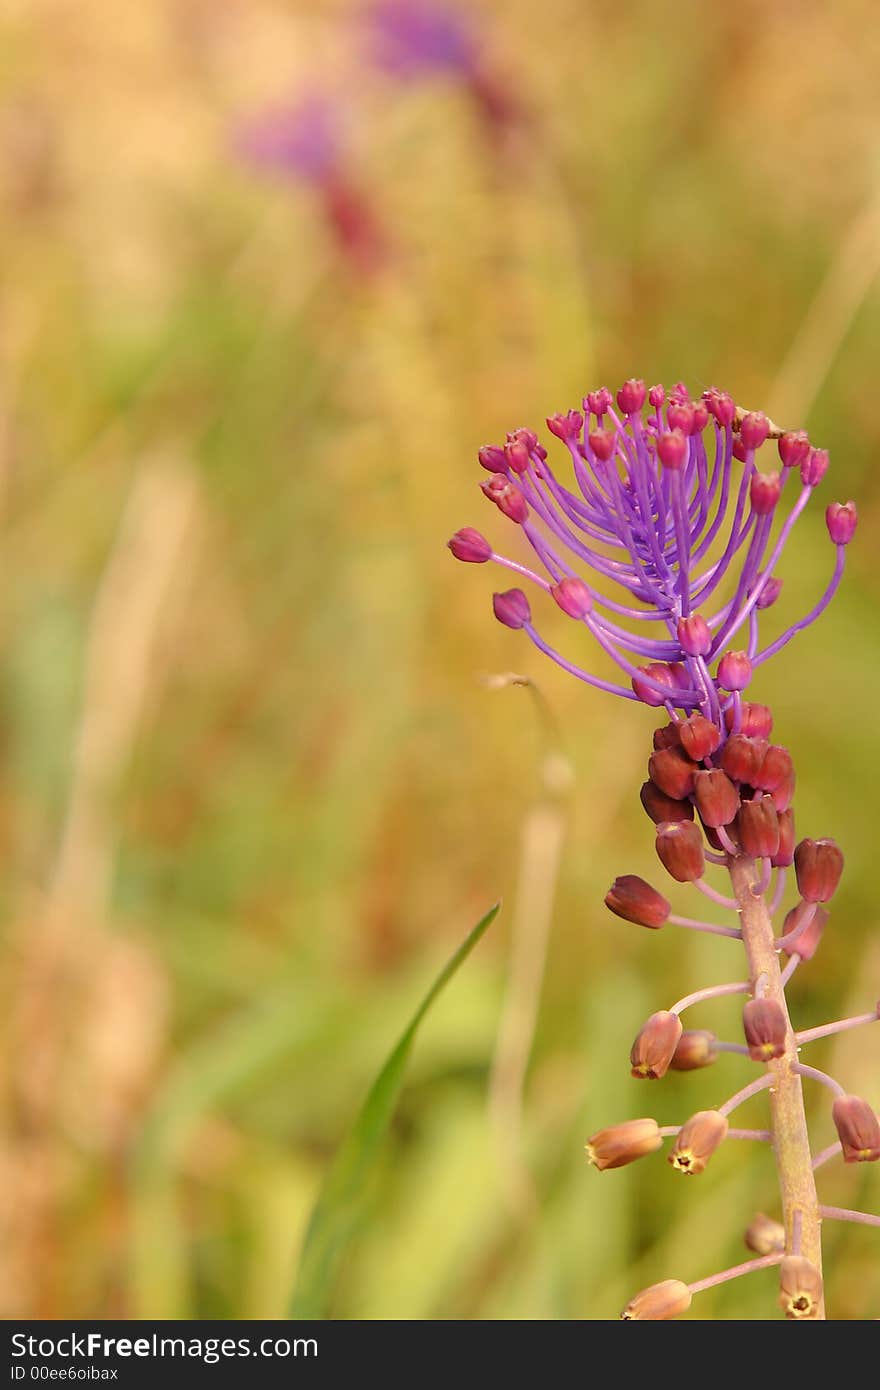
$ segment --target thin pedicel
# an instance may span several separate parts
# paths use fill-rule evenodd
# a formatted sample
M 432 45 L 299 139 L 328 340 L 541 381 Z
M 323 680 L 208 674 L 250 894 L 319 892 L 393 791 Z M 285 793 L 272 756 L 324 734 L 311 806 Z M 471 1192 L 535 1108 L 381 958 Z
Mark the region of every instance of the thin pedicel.
M 635 1295 L 621 1315 L 626 1320 L 664 1320 L 685 1313 L 694 1294 L 747 1272 L 780 1266 L 780 1305 L 788 1319 L 824 1319 L 821 1237 L 822 1216 L 875 1225 L 878 1218 L 819 1203 L 815 1171 L 839 1155 L 848 1163 L 880 1160 L 880 1122 L 870 1103 L 799 1059 L 799 1049 L 811 1041 L 876 1020 L 877 1010 L 794 1032 L 784 991 L 796 968 L 818 949 L 843 868 L 843 854 L 831 838 L 796 840 L 793 807 L 796 772 L 788 749 L 771 741 L 771 709 L 745 697 L 762 665 L 823 615 L 840 583 L 858 520 L 854 503 L 831 503 L 824 514 L 835 559 L 824 589 L 807 612 L 768 637 L 763 632 L 784 587 L 778 569 L 790 536 L 827 471 L 829 459 L 803 432 L 784 432 L 714 387 L 694 401 L 682 383 L 668 391 L 630 379 L 613 398 L 606 387 L 588 394 L 579 408 L 548 418 L 546 427 L 567 453 L 567 479 L 550 466 L 547 446 L 527 427 L 511 431 L 504 443 L 480 448 L 484 493 L 534 553 L 534 567 L 501 554 L 478 530 L 464 527 L 448 543 L 457 560 L 506 568 L 588 633 L 610 671 L 601 674 L 550 644 L 523 588 L 504 589 L 493 596 L 494 615 L 574 677 L 600 690 L 664 711 L 669 722 L 655 729 L 640 799 L 654 827 L 657 856 L 670 877 L 736 915 L 737 926 L 722 926 L 677 914 L 660 891 L 634 874 L 617 877 L 604 901 L 617 917 L 655 931 L 671 924 L 742 941 L 749 979 L 695 991 L 647 1019 L 632 1045 L 631 1074 L 645 1082 L 714 1064 L 722 1053 L 745 1056 L 763 1071 L 715 1109 L 696 1113 L 682 1125 L 659 1127 L 654 1119 L 631 1120 L 597 1131 L 586 1144 L 589 1161 L 599 1170 L 619 1167 L 648 1155 L 674 1135 L 669 1164 L 685 1175 L 701 1174 L 715 1150 L 730 1137 L 769 1141 L 777 1167 L 782 1221 L 758 1214 L 747 1227 L 746 1242 L 760 1257 L 689 1284 L 670 1278 Z M 707 1030 L 684 1030 L 679 1016 L 689 1005 L 744 992 L 743 1044 L 720 1042 Z M 813 1157 L 801 1089 L 806 1079 L 833 1091 L 832 1117 L 839 1140 Z M 730 1130 L 728 1114 L 767 1091 L 769 1128 Z M 772 918 L 782 908 L 792 866 L 799 896 L 775 935 Z M 727 870 L 731 893 L 724 893 L 705 880 L 715 865 Z

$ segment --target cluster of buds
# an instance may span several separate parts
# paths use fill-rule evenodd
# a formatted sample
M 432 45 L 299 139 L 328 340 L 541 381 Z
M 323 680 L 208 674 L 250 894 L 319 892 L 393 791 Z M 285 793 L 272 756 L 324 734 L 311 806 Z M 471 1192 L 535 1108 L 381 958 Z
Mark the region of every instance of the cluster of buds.
M 570 618 L 584 626 L 627 683 L 596 675 L 557 651 L 537 630 L 526 594 L 518 587 L 494 594 L 494 613 L 502 625 L 524 631 L 535 646 L 577 679 L 664 712 L 668 721 L 655 728 L 639 799 L 654 829 L 656 854 L 667 874 L 735 916 L 730 925 L 677 914 L 662 891 L 630 873 L 616 878 L 604 900 L 615 916 L 657 932 L 669 924 L 737 940 L 746 949 L 747 978 L 695 991 L 647 1020 L 631 1045 L 631 1076 L 646 1081 L 715 1064 L 728 1053 L 761 1067 L 759 1075 L 717 1106 L 669 1127 L 647 1117 L 600 1129 L 587 1143 L 588 1160 L 599 1170 L 620 1167 L 655 1152 L 670 1137 L 672 1170 L 691 1176 L 702 1173 L 716 1150 L 732 1138 L 770 1143 L 776 1159 L 783 1221 L 755 1217 L 745 1236 L 757 1258 L 693 1284 L 669 1279 L 638 1294 L 621 1314 L 626 1320 L 667 1319 L 685 1312 L 695 1292 L 752 1270 L 779 1266 L 781 1307 L 793 1319 L 824 1318 L 820 1231 L 823 1216 L 880 1224 L 880 1217 L 823 1206 L 816 1195 L 814 1171 L 836 1154 L 849 1163 L 880 1159 L 880 1123 L 870 1103 L 798 1059 L 803 1044 L 877 1019 L 879 1010 L 795 1032 L 784 992 L 794 970 L 818 948 L 844 868 L 841 850 L 832 838 L 796 838 L 794 809 L 796 771 L 789 749 L 772 741 L 773 712 L 745 695 L 763 664 L 824 612 L 840 582 L 857 521 L 854 503 L 828 505 L 825 520 L 836 558 L 828 585 L 811 610 L 767 641 L 760 632 L 783 587 L 777 568 L 790 533 L 828 469 L 828 455 L 801 432 L 782 432 L 761 412 L 746 412 L 715 387 L 694 401 L 681 383 L 668 392 L 631 379 L 613 397 L 605 387 L 585 397 L 582 408 L 548 418 L 547 427 L 568 451 L 573 478 L 563 483 L 550 466 L 547 449 L 531 429 L 515 429 L 504 444 L 480 449 L 479 462 L 489 475 L 481 489 L 533 550 L 543 573 L 498 553 L 481 533 L 466 527 L 448 542 L 454 557 L 469 563 L 497 563 L 544 593 Z M 706 1029 L 684 1029 L 681 1014 L 695 1004 L 733 993 L 747 996 L 742 1016 L 744 1042 L 725 1042 Z M 803 1103 L 803 1078 L 819 1081 L 835 1094 L 830 1114 L 839 1139 L 813 1159 Z M 730 1113 L 762 1090 L 770 1094 L 770 1121 L 766 1129 L 732 1129 Z M 792 868 L 798 897 L 775 936 L 772 918 L 783 906 Z M 706 877 L 717 866 L 729 875 L 732 897 L 711 886 Z M 782 494 L 798 485 L 788 516 L 780 518 Z M 776 468 L 758 466 L 774 441 Z

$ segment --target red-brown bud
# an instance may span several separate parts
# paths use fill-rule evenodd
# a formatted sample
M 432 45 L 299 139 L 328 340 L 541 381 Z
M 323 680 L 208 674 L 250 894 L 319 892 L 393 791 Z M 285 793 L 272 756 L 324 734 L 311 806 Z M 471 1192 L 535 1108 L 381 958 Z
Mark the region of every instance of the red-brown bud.
M 662 895 L 643 879 L 634 875 L 624 875 L 615 879 L 604 900 L 610 911 L 625 920 L 653 929 L 661 928 L 670 914 L 670 904 Z
M 778 812 L 783 812 L 789 809 L 793 800 L 796 777 L 793 769 L 782 782 L 770 792 L 772 798 Z
M 817 1319 L 821 1308 L 823 1293 L 822 1279 L 816 1266 L 802 1256 L 786 1255 L 780 1265 L 780 1289 L 779 1302 L 788 1319 Z
M 650 779 L 667 795 L 677 800 L 683 800 L 694 791 L 694 778 L 697 771 L 697 765 L 682 750 L 674 748 L 656 750 L 649 759 L 648 772 Z
M 629 1121 L 600 1130 L 590 1137 L 586 1145 L 587 1160 L 600 1171 L 624 1166 L 654 1152 L 662 1146 L 663 1139 L 656 1121 L 650 1117 Z
M 810 902 L 828 902 L 835 893 L 843 870 L 844 858 L 841 850 L 833 839 L 812 840 L 808 838 L 801 841 L 795 849 L 794 859 L 798 888 L 803 898 Z
M 729 824 L 735 817 L 740 805 L 740 798 L 737 790 L 730 778 L 720 769 L 713 769 L 709 771 L 699 771 L 695 774 L 694 787 L 696 806 L 705 825 L 715 828 Z
M 785 1229 L 781 1223 L 761 1213 L 756 1213 L 745 1232 L 744 1239 L 747 1247 L 759 1255 L 768 1255 L 785 1249 Z
M 630 1054 L 631 1074 L 635 1079 L 658 1079 L 665 1075 L 682 1033 L 682 1024 L 678 1015 L 667 1011 L 660 1011 L 653 1014 L 642 1027 L 633 1043 Z
M 696 710 L 686 720 L 681 722 L 678 728 L 681 744 L 688 756 L 696 762 L 700 762 L 716 751 L 721 742 L 721 734 L 716 725 Z
M 680 724 L 671 722 L 654 730 L 652 738 L 653 747 L 655 751 L 680 746 Z
M 845 1163 L 872 1162 L 880 1159 L 880 1121 L 868 1102 L 853 1094 L 836 1097 L 832 1107 L 832 1116 L 840 1139 Z
M 768 738 L 773 726 L 773 719 L 771 710 L 766 705 L 745 701 L 741 704 L 740 717 L 740 726 L 739 733 L 746 736 Z M 735 720 L 735 707 L 731 704 L 725 712 L 725 723 L 728 731 L 732 731 Z
M 719 759 L 720 766 L 734 781 L 754 786 L 753 778 L 757 775 L 769 745 L 765 738 L 756 738 L 741 734 L 734 734 L 729 737 L 722 750 Z
M 718 1056 L 716 1035 L 708 1030 L 685 1030 L 680 1038 L 670 1063 L 670 1069 L 678 1071 L 689 1071 L 703 1068 L 715 1062 Z
M 788 809 L 778 813 L 779 842 L 777 850 L 771 858 L 771 864 L 775 867 L 788 867 L 793 863 L 795 842 L 795 826 L 793 810 Z
M 804 960 L 810 960 L 816 952 L 829 917 L 828 911 L 822 907 L 802 900 L 785 915 L 783 933 L 787 935 L 793 932 L 800 924 L 805 914 L 815 907 L 815 911 L 809 923 L 795 940 L 785 948 L 788 955 L 798 955 Z
M 642 785 L 640 793 L 641 802 L 646 812 L 655 824 L 665 821 L 694 820 L 694 805 L 690 801 L 674 799 L 668 796 L 649 780 Z
M 705 862 L 702 838 L 699 828 L 692 822 L 662 822 L 657 826 L 656 849 L 660 859 L 669 874 L 678 882 L 694 882 L 702 877 Z
M 762 760 L 760 767 L 752 781 L 752 785 L 761 790 L 771 792 L 782 786 L 793 773 L 793 766 L 791 756 L 787 749 L 781 746 L 770 744 L 767 749 Z
M 737 831 L 741 847 L 745 853 L 754 858 L 771 858 L 778 852 L 780 840 L 779 818 L 771 796 L 765 795 L 750 801 L 743 801 L 737 817 Z
M 727 1136 L 729 1125 L 728 1119 L 717 1110 L 706 1110 L 698 1112 L 688 1119 L 678 1135 L 667 1159 L 676 1170 L 687 1175 L 695 1175 L 704 1171 L 709 1159 Z
M 751 1059 L 760 1062 L 765 1062 L 783 1055 L 786 1041 L 786 1018 L 782 1008 L 776 1000 L 762 998 L 749 1000 L 743 1009 L 743 1028 Z
M 692 1296 L 687 1285 L 678 1280 L 669 1279 L 642 1290 L 632 1298 L 620 1314 L 621 1320 L 668 1320 L 676 1318 L 688 1310 L 692 1300 Z

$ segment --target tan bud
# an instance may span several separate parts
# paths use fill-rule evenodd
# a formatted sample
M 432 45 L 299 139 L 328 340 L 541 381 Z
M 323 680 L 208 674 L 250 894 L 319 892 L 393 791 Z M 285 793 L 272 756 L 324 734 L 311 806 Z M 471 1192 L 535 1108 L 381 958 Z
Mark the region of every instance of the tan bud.
M 763 1062 L 782 1056 L 785 1050 L 786 1034 L 786 1021 L 784 1011 L 777 1001 L 770 999 L 751 999 L 743 1008 L 743 1025 L 745 1037 L 752 1060 Z
M 763 1213 L 756 1213 L 745 1232 L 744 1240 L 747 1247 L 759 1255 L 766 1255 L 784 1250 L 785 1244 L 785 1230 L 781 1223 L 767 1216 Z
M 880 1161 L 880 1121 L 868 1102 L 854 1094 L 835 1097 L 832 1107 L 832 1115 L 842 1147 L 845 1163 Z
M 624 1166 L 654 1152 L 662 1145 L 663 1139 L 656 1121 L 650 1117 L 626 1122 L 600 1130 L 587 1141 L 586 1150 L 588 1161 L 600 1171 Z
M 704 1171 L 709 1159 L 727 1136 L 729 1125 L 728 1119 L 717 1110 L 699 1111 L 687 1120 L 678 1135 L 668 1160 L 676 1170 L 687 1175 L 695 1175 Z
M 659 1011 L 651 1016 L 643 1026 L 633 1043 L 630 1056 L 632 1076 L 638 1079 L 658 1079 L 666 1074 L 682 1033 L 682 1025 L 679 1016 L 667 1011 Z
M 782 1261 L 780 1267 L 780 1287 L 779 1302 L 788 1319 L 817 1319 L 821 1307 L 823 1290 L 822 1280 L 817 1267 L 803 1256 L 788 1255 Z
M 676 1318 L 688 1309 L 692 1300 L 692 1296 L 686 1284 L 678 1280 L 669 1279 L 642 1290 L 632 1298 L 623 1310 L 620 1316 L 622 1320 L 666 1320 Z
M 685 1030 L 681 1036 L 670 1063 L 670 1069 L 680 1071 L 687 1071 L 702 1068 L 711 1064 L 717 1060 L 716 1035 L 708 1030 Z

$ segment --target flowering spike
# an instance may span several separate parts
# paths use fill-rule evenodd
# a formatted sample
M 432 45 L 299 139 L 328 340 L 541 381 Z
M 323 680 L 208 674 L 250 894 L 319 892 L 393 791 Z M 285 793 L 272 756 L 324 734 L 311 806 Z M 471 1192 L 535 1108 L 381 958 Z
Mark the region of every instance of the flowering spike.
M 684 1028 L 678 1015 L 669 1011 L 660 1011 L 653 1014 L 643 1026 L 633 1043 L 630 1054 L 631 1074 L 635 1079 L 658 1079 L 663 1077 L 668 1069 Z
M 504 625 L 515 629 L 519 629 L 531 622 L 531 614 L 528 602 L 521 590 L 515 588 L 501 593 L 493 594 L 493 607 L 496 618 Z
M 687 1311 L 692 1301 L 692 1296 L 688 1286 L 679 1280 L 669 1279 L 649 1287 L 635 1295 L 627 1304 L 620 1315 L 621 1320 L 672 1320 Z
M 626 1122 L 600 1130 L 590 1137 L 586 1146 L 587 1160 L 600 1171 L 624 1166 L 654 1152 L 661 1147 L 663 1139 L 656 1121 L 650 1117 Z
M 488 542 L 479 531 L 469 527 L 465 527 L 456 532 L 447 543 L 449 549 L 455 558 L 461 561 L 476 563 L 485 563 L 491 558 L 492 550 Z
M 850 500 L 846 504 L 832 503 L 826 509 L 826 523 L 830 538 L 837 545 L 848 545 L 852 539 L 856 529 L 858 520 L 857 512 L 854 502 Z
M 727 1136 L 729 1125 L 728 1119 L 717 1110 L 699 1111 L 687 1121 L 678 1134 L 675 1144 L 668 1157 L 670 1164 L 678 1171 L 686 1175 L 695 1175 L 703 1172 L 710 1158 Z
M 644 880 L 634 875 L 624 875 L 617 877 L 605 896 L 604 902 L 611 912 L 625 920 L 653 929 L 658 929 L 664 925 L 671 911 L 669 902 L 656 890 Z

